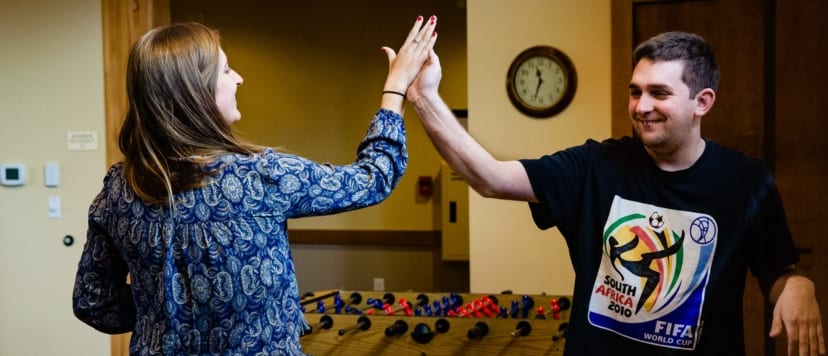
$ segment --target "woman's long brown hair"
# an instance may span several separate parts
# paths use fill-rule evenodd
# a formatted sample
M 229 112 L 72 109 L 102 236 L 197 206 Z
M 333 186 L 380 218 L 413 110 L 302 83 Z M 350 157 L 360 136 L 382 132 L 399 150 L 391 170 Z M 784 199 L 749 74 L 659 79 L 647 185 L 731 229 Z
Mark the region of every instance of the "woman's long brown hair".
M 119 147 L 125 156 L 124 175 L 139 198 L 148 204 L 173 204 L 173 194 L 179 191 L 203 186 L 209 173 L 203 167 L 217 156 L 231 152 L 249 154 L 260 151 L 261 147 L 250 144 L 236 138 L 228 124 L 224 120 L 215 103 L 215 90 L 219 68 L 220 38 L 216 31 L 197 23 L 180 23 L 153 29 L 136 42 L 130 52 L 127 68 L 127 91 L 129 107 L 119 137 Z

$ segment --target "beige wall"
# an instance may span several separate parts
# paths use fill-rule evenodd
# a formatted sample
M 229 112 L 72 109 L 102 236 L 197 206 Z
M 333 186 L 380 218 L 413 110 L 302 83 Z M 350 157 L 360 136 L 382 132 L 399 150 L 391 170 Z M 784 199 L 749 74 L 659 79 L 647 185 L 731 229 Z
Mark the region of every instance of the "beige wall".
M 610 0 L 529 0 L 511 1 L 507 7 L 501 0 L 472 0 L 467 3 L 468 29 L 468 62 L 469 131 L 499 159 L 532 158 L 584 142 L 587 137 L 605 138 L 610 136 Z M 530 293 L 571 294 L 574 277 L 565 245 L 557 230 L 541 231 L 536 228 L 531 218 L 527 204 L 485 199 L 474 193 L 470 195 L 470 255 L 471 291 L 485 293 L 510 289 L 516 293 Z M 573 60 L 578 76 L 578 90 L 569 108 L 552 119 L 538 120 L 526 118 L 512 107 L 505 93 L 505 75 L 511 61 L 521 50 L 534 45 L 551 45 L 565 52 Z
M 97 0 L 45 0 L 39 1 L 5 0 L 0 3 L 0 162 L 15 161 L 25 164 L 29 177 L 28 184 L 21 187 L 0 187 L 0 355 L 103 355 L 108 353 L 108 337 L 84 326 L 73 317 L 71 306 L 71 292 L 80 250 L 85 239 L 87 206 L 98 191 L 105 167 L 103 144 L 95 151 L 67 151 L 67 131 L 94 131 L 102 138 L 103 126 L 102 52 L 100 4 Z M 43 182 L 43 166 L 47 161 L 60 163 L 61 186 L 47 189 Z M 62 199 L 62 218 L 54 219 L 47 218 L 47 200 L 51 195 Z M 69 248 L 62 244 L 63 235 L 73 235 L 76 243 Z
M 342 164 L 354 161 L 357 145 L 365 133 L 369 120 L 378 108 L 388 67 L 386 56 L 380 50 L 381 46 L 399 47 L 417 15 L 438 14 L 440 36 L 437 50 L 442 49 L 447 69 L 444 91 L 447 100 L 456 108 L 466 108 L 465 9 L 455 1 L 438 0 L 416 1 L 343 1 L 339 0 L 243 2 L 227 6 L 224 0 L 178 0 L 172 2 L 172 21 L 198 20 L 221 30 L 224 48 L 230 63 L 246 80 L 236 96 L 243 117 L 236 127 L 239 132 L 256 143 L 278 147 L 318 161 Z M 406 114 L 409 138 L 409 166 L 397 190 L 379 206 L 331 216 L 291 220 L 290 227 L 296 229 L 415 230 L 434 230 L 431 200 L 418 197 L 416 193 L 417 177 L 436 175 L 439 168 L 439 157 L 428 141 L 411 109 Z
M 278 2 L 238 3 L 229 7 L 221 0 L 177 0 L 172 2 L 172 21 L 196 20 L 220 29 L 230 65 L 244 77 L 244 83 L 236 95 L 242 119 L 236 126 L 237 131 L 258 144 L 278 147 L 318 161 L 340 164 L 352 162 L 360 139 L 364 136 L 368 122 L 377 109 L 388 68 L 387 57 L 380 51 L 381 45 L 398 48 L 418 15 L 437 15 L 439 37 L 437 46 L 445 72 L 442 88 L 443 96 L 453 108 L 466 109 L 466 16 L 463 2 L 440 0 L 402 1 L 360 1 L 318 0 L 307 2 Z M 460 291 L 468 291 L 468 266 L 441 262 L 439 249 L 375 246 L 305 245 L 291 244 L 300 288 L 302 292 L 340 288 L 356 290 L 372 290 L 374 278 L 384 278 L 386 290 L 433 290 L 440 287 Z M 413 110 L 407 107 L 405 114 L 408 134 L 409 165 L 398 188 L 378 206 L 331 216 L 296 219 L 289 222 L 290 229 L 398 230 L 431 231 L 439 228 L 435 223 L 433 200 L 419 196 L 416 191 L 418 176 L 436 176 L 440 166 L 440 157 L 430 143 Z

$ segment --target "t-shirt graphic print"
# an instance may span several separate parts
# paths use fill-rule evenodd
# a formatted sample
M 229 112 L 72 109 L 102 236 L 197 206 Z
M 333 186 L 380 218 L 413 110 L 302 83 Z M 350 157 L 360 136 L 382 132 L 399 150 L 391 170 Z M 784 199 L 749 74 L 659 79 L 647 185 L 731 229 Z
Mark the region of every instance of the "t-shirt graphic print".
M 717 224 L 710 216 L 694 212 L 675 210 L 628 200 L 615 195 L 604 230 L 603 237 L 603 254 L 590 299 L 588 316 L 590 324 L 641 342 L 675 349 L 694 350 L 702 329 L 701 313 L 704 303 L 704 295 L 717 240 Z

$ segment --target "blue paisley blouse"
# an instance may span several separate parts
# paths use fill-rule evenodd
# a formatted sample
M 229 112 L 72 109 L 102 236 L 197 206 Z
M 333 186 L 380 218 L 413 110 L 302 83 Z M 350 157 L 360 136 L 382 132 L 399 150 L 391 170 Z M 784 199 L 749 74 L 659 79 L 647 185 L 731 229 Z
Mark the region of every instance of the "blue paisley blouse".
M 138 199 L 124 178 L 121 164 L 112 165 L 104 179 L 103 188 L 90 206 L 88 235 L 79 264 L 73 294 L 73 310 L 79 319 L 100 331 L 111 334 L 132 331 L 130 355 L 303 355 L 298 335 L 307 325 L 301 309 L 295 272 L 287 237 L 287 219 L 336 213 L 374 205 L 387 198 L 399 181 L 407 165 L 406 135 L 402 116 L 381 108 L 373 118 L 368 131 L 358 148 L 356 162 L 341 166 L 317 163 L 297 156 L 268 149 L 253 155 L 226 154 L 207 168 L 220 168 L 205 187 L 175 194 L 175 211 L 172 215 L 168 206 L 147 205 Z M 128 273 L 132 284 L 125 282 Z

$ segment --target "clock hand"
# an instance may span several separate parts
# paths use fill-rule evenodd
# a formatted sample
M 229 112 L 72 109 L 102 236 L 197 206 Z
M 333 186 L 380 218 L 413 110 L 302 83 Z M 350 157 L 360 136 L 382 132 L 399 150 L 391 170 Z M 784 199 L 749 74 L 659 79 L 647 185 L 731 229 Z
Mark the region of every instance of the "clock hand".
M 541 85 L 543 82 L 542 78 L 542 74 L 539 68 L 537 69 L 536 70 L 536 74 L 538 78 L 538 83 L 536 88 L 536 92 L 534 96 L 534 97 L 536 100 L 539 92 L 539 89 Z

